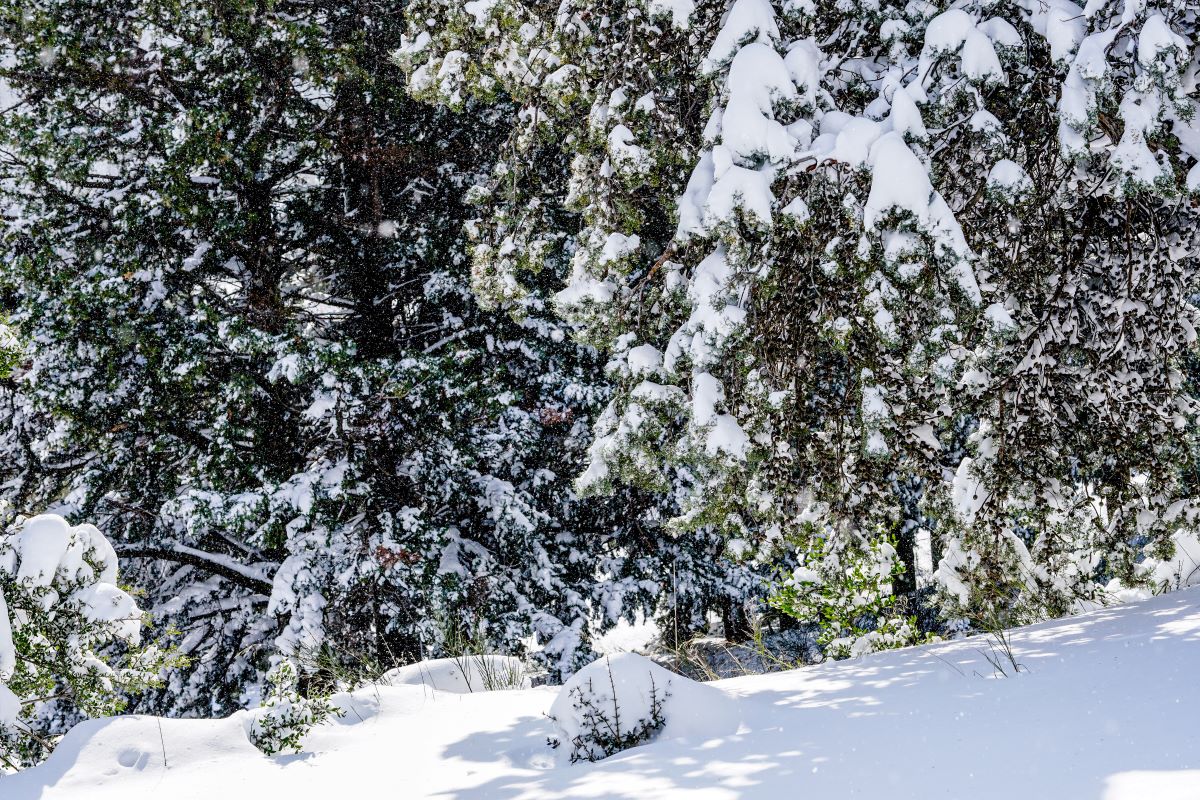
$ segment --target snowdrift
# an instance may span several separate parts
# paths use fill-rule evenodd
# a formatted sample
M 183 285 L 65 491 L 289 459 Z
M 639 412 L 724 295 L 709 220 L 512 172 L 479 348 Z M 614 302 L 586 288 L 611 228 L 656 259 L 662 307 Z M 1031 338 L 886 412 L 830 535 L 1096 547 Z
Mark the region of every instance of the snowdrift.
M 501 689 L 530 688 L 531 681 L 519 659 L 500 655 L 477 655 L 458 658 L 433 659 L 389 670 L 379 679 L 379 683 L 390 686 L 409 685 L 422 685 L 434 690 L 457 693 L 469 693 Z
M 0 780 L 2 800 L 181 800 L 223 798 L 437 797 L 464 800 L 543 800 L 561 798 L 817 798 L 1103 800 L 1200 800 L 1200 720 L 1193 695 L 1200 658 L 1200 590 L 1192 589 L 1015 631 L 1011 641 L 1022 672 L 1004 678 L 988 661 L 991 651 L 983 637 L 897 651 L 790 672 L 720 681 L 707 686 L 738 705 L 740 726 L 715 738 L 665 736 L 595 763 L 568 764 L 562 751 L 546 747 L 555 726 L 546 715 L 559 691 L 554 687 L 459 694 L 421 685 L 373 686 L 338 699 L 346 715 L 312 732 L 301 755 L 267 758 L 247 744 L 242 713 L 225 720 L 175 720 L 135 717 L 90 721 L 73 729 L 47 764 Z

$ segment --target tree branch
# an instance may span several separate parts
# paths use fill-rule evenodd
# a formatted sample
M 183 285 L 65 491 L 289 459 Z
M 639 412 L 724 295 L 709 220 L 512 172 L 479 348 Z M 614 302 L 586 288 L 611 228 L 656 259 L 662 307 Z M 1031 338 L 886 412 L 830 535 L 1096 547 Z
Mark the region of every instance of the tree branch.
M 195 567 L 228 580 L 233 583 L 248 589 L 270 596 L 273 585 L 271 578 L 260 569 L 246 566 L 226 556 L 201 551 L 177 543 L 166 546 L 125 545 L 117 548 L 118 556 L 129 558 L 148 558 L 164 560 Z

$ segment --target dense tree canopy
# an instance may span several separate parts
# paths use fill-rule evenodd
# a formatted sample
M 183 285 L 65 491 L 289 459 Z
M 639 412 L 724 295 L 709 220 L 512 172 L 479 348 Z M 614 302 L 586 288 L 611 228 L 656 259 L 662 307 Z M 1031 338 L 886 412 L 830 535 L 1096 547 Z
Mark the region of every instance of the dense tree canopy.
M 880 643 L 907 639 L 912 627 L 889 609 L 893 588 L 911 596 L 935 565 L 942 613 L 1019 618 L 1060 612 L 1146 577 L 1142 560 L 1170 552 L 1172 532 L 1192 514 L 1179 477 L 1188 468 L 1194 404 L 1181 370 L 1195 339 L 1197 139 L 1195 8 L 1097 0 L 1082 8 L 1067 0 L 939 3 L 694 2 L 524 4 L 425 2 L 399 55 L 415 93 L 450 106 L 505 90 L 523 104 L 524 131 L 486 186 L 491 210 L 475 260 L 486 291 L 510 298 L 554 247 L 572 255 L 572 280 L 557 296 L 559 308 L 608 353 L 617 390 L 598 422 L 581 489 L 604 492 L 623 481 L 673 491 L 679 501 L 675 529 L 715 526 L 744 548 L 795 547 L 802 567 L 781 587 L 780 606 L 803 617 L 836 620 L 829 635 L 846 646 L 873 624 Z M 578 221 L 558 226 L 548 208 L 577 209 Z M 547 174 L 566 159 L 571 172 Z M 548 146 L 565 157 L 537 157 Z
M 414 101 L 391 58 L 404 30 L 400 9 L 388 3 L 48 1 L 0 9 L 0 69 L 7 107 L 0 123 L 4 227 L 0 293 L 25 354 L 4 386 L 3 488 L 13 514 L 52 509 L 96 522 L 112 539 L 157 626 L 178 630 L 176 641 L 190 660 L 146 706 L 178 713 L 223 713 L 253 700 L 271 660 L 281 653 L 306 662 L 404 663 L 469 642 L 534 654 L 555 674 L 586 661 L 591 634 L 620 617 L 678 606 L 697 619 L 762 588 L 720 557 L 724 543 L 712 535 L 686 547 L 661 534 L 661 514 L 643 491 L 581 504 L 569 485 L 583 461 L 593 420 L 606 398 L 601 361 L 551 312 L 546 299 L 564 277 L 552 267 L 525 282 L 518 314 L 477 302 L 470 291 L 467 190 L 488 175 L 514 124 L 518 108 L 502 97 L 449 110 Z
M 656 614 L 673 644 L 720 621 L 731 640 L 774 612 L 815 632 L 824 656 L 848 656 L 970 626 L 1006 626 L 1181 582 L 1172 551 L 1194 538 L 1200 139 L 1196 5 L 1121 0 L 687 0 L 545 1 L 30 0 L 0 7 L 0 231 L 0 490 L 5 524 L 49 510 L 106 532 L 157 631 L 188 657 L 137 703 L 165 714 L 214 714 L 259 702 L 268 671 L 284 704 L 343 670 L 382 668 L 472 647 L 526 654 L 558 678 L 586 663 L 594 635 L 622 618 Z

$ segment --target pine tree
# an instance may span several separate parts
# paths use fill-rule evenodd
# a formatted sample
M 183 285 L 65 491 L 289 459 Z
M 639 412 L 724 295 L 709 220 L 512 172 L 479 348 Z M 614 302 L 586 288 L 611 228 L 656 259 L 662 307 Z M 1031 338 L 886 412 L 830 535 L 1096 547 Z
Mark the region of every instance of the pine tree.
M 141 707 L 171 713 L 223 713 L 254 700 L 270 663 L 286 656 L 308 669 L 332 661 L 388 666 L 442 653 L 450 640 L 481 638 L 488 647 L 520 652 L 532 634 L 537 657 L 556 673 L 587 660 L 591 628 L 634 613 L 666 582 L 660 562 L 640 557 L 637 544 L 658 524 L 642 500 L 579 503 L 569 484 L 582 461 L 590 422 L 605 400 L 596 356 L 573 342 L 546 306 L 550 274 L 526 287 L 520 318 L 481 307 L 469 289 L 462 193 L 490 169 L 514 113 L 504 102 L 455 114 L 410 100 L 389 55 L 401 43 L 396 11 L 383 3 L 221 2 L 199 6 L 147 0 L 71 0 L 0 10 L 1 74 L 17 103 L 0 122 L 5 220 L 1 281 L 6 312 L 27 348 L 3 394 L 11 429 L 4 437 L 6 495 L 15 513 L 45 508 L 98 521 L 112 538 L 157 625 L 179 629 L 179 646 L 192 661 Z M 597 580 L 597 564 L 610 565 L 612 580 Z
M 647 560 L 670 565 L 671 588 L 660 611 L 664 625 L 677 635 L 681 611 L 686 632 L 703 628 L 709 611 L 722 615 L 727 635 L 736 639 L 748 634 L 745 606 L 762 596 L 765 573 L 761 566 L 740 563 L 736 544 L 731 548 L 713 521 L 698 516 L 681 525 L 702 486 L 714 491 L 722 473 L 683 456 L 675 438 L 689 427 L 682 392 L 664 369 L 663 352 L 648 342 L 669 338 L 683 302 L 674 255 L 674 198 L 685 190 L 688 168 L 704 125 L 706 88 L 690 81 L 705 53 L 702 29 L 716 25 L 716 16 L 702 17 L 695 25 L 685 5 L 622 3 L 600 7 L 585 3 L 556 7 L 501 2 L 483 11 L 456 2 L 431 2 L 411 7 L 412 32 L 397 55 L 415 95 L 453 109 L 472 97 L 479 103 L 502 98 L 519 106 L 518 120 L 489 179 L 472 192 L 479 211 L 474 252 L 475 292 L 499 306 L 521 297 L 528 283 L 546 272 L 570 274 L 554 303 L 580 340 L 609 354 L 606 372 L 619 388 L 596 423 L 588 465 L 576 485 L 586 496 L 597 497 L 630 487 L 656 493 L 668 536 L 648 546 Z M 664 293 L 660 280 L 666 274 L 670 289 Z
M 603 492 L 627 482 L 665 492 L 676 512 L 671 531 L 719 531 L 737 553 L 792 548 L 800 567 L 783 582 L 777 602 L 787 612 L 822 623 L 832 653 L 856 652 L 912 639 L 913 613 L 937 586 L 936 610 L 988 624 L 1057 613 L 1144 578 L 1137 562 L 1170 550 L 1170 532 L 1190 515 L 1177 478 L 1191 460 L 1187 432 L 1194 407 L 1179 370 L 1194 341 L 1195 215 L 1189 194 L 1197 190 L 1195 10 L 1112 1 L 927 4 L 744 0 L 727 3 L 463 4 L 448 1 L 420 4 L 402 58 L 414 89 L 446 104 L 505 95 L 522 104 L 525 125 L 488 191 L 476 266 L 511 298 L 555 246 L 572 259 L 572 275 L 557 304 L 590 341 L 608 351 L 616 392 L 598 421 L 581 489 Z

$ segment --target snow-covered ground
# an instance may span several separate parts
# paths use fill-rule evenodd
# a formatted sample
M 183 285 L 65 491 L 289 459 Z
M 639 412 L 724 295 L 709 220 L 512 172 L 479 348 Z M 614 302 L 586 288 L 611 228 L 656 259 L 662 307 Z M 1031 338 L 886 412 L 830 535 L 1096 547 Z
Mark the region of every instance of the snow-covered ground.
M 710 684 L 736 698 L 741 720 L 737 733 L 713 740 L 665 738 L 594 764 L 571 764 L 545 744 L 555 728 L 545 715 L 557 695 L 554 687 L 457 695 L 415 685 L 372 686 L 342 700 L 349 713 L 314 732 L 301 755 L 267 758 L 246 741 L 244 715 L 212 721 L 127 717 L 85 722 L 69 734 L 46 765 L 0 780 L 2 800 L 196 799 L 417 797 L 511 800 L 522 798 L 785 798 L 898 800 L 937 798 L 1073 800 L 1200 800 L 1200 711 L 1195 696 L 1200 668 L 1200 590 L 1192 589 L 1016 631 L 1011 639 L 1024 672 L 998 678 L 983 654 L 992 652 L 981 638 L 883 653 L 856 660 Z

